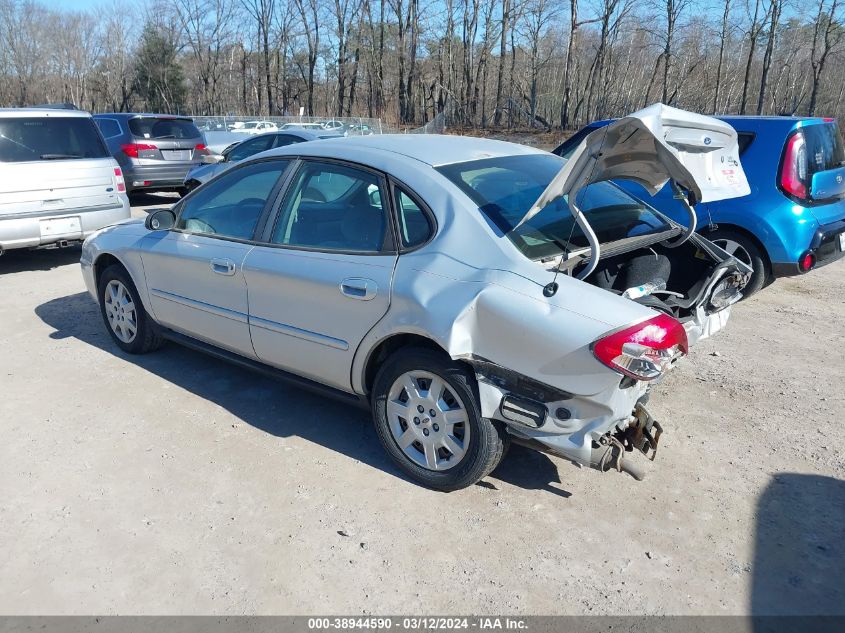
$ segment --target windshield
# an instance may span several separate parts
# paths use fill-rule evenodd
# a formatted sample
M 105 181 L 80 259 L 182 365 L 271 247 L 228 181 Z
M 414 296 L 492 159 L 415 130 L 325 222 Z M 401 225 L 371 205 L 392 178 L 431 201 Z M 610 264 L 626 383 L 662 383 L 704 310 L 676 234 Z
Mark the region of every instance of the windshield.
M 144 117 L 129 119 L 129 128 L 134 136 L 147 139 L 191 139 L 202 138 L 198 128 L 189 120 L 181 119 Z
M 540 259 L 559 255 L 560 253 L 588 247 L 588 241 L 569 210 L 565 198 L 556 200 L 518 228 L 514 228 L 567 161 L 551 154 L 533 154 L 493 158 L 442 166 L 437 169 L 471 198 L 489 222 L 510 239 L 525 256 L 531 259 Z M 592 183 L 580 191 L 578 198 L 579 206 L 602 244 L 633 237 L 657 233 L 673 229 L 666 219 L 647 205 L 629 195 L 610 182 Z
M 92 119 L 85 117 L 70 117 L 50 116 L 26 118 L 11 117 L 0 119 L 0 162 L 22 162 L 48 160 L 107 158 L 109 154 Z

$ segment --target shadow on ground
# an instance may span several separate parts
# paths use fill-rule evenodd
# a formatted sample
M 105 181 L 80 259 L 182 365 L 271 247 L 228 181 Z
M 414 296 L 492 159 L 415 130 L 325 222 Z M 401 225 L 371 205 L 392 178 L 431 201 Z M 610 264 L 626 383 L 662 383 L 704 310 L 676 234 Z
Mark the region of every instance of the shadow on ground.
M 131 207 L 136 210 L 140 209 L 147 213 L 162 207 L 175 205 L 181 198 L 177 193 L 167 192 L 153 193 L 137 192 L 130 194 L 129 198 Z M 156 207 L 150 209 L 145 207 Z
M 318 395 L 170 342 L 158 352 L 145 355 L 127 355 L 114 344 L 103 324 L 98 307 L 87 293 L 79 293 L 45 302 L 35 309 L 37 316 L 55 330 L 50 336 L 55 339 L 75 338 L 139 366 L 163 379 L 222 407 L 244 422 L 277 437 L 298 436 L 409 481 L 396 469 L 383 450 L 375 433 L 368 411 Z M 556 466 L 547 456 L 515 445 L 491 478 L 527 489 L 545 490 L 566 497 L 571 493 L 549 486 L 553 482 L 559 482 Z M 498 489 L 488 478 L 483 487 Z
M 0 257 L 0 274 L 5 274 L 29 271 L 47 271 L 62 266 L 80 262 L 81 248 L 79 244 L 63 248 L 58 248 L 31 250 L 27 249 L 15 249 L 7 251 Z
M 789 615 L 796 616 L 845 616 L 845 482 L 829 477 L 788 473 L 775 474 L 758 500 L 756 520 L 755 549 L 752 573 L 751 614 L 756 616 Z M 840 617 L 839 625 L 845 624 Z

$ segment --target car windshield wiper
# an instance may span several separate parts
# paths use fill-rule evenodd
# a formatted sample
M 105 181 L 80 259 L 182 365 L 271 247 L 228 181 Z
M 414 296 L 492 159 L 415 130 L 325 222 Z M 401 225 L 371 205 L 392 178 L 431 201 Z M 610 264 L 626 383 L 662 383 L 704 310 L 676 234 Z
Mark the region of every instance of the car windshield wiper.
M 40 159 L 45 160 L 73 159 L 83 158 L 83 155 L 73 154 L 49 153 L 40 155 Z
M 176 136 L 172 134 L 171 135 L 167 135 L 157 136 L 153 138 L 157 140 L 160 139 L 174 139 L 177 137 Z

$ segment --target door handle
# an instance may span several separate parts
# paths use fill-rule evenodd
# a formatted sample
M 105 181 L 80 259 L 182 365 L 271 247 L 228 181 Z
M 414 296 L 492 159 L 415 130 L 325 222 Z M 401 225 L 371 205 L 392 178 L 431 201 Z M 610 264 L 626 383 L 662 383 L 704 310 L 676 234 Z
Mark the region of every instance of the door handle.
M 362 278 L 348 278 L 341 281 L 340 289 L 342 294 L 350 298 L 366 301 L 373 299 L 377 295 L 378 287 L 374 280 Z
M 228 276 L 234 275 L 236 271 L 236 266 L 234 262 L 227 258 L 214 258 L 210 260 L 211 270 L 215 273 Z

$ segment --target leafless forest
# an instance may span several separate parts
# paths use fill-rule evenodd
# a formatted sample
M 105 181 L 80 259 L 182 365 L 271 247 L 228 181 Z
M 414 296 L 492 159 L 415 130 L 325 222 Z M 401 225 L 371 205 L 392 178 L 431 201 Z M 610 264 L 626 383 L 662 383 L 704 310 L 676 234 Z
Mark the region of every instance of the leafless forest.
M 60 9 L 30 0 L 0 0 L 0 105 L 11 106 L 67 101 L 92 111 L 149 110 L 209 115 L 271 115 L 298 114 L 378 117 L 391 124 L 413 127 L 442 115 L 450 125 L 468 128 L 503 127 L 572 128 L 589 120 L 619 115 L 657 101 L 705 113 L 845 115 L 845 13 L 842 0 L 358 0 L 155 0 L 86 11 Z

